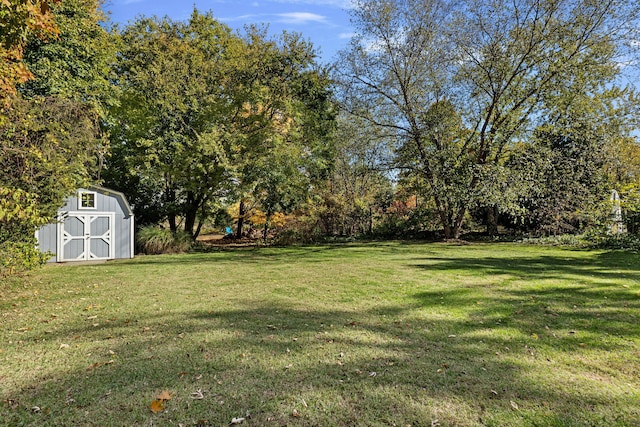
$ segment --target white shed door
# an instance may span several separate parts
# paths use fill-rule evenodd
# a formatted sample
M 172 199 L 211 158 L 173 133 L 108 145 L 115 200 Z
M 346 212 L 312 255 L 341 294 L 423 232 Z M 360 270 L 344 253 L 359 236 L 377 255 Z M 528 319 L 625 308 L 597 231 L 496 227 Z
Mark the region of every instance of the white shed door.
M 58 248 L 57 261 L 105 260 L 114 258 L 114 240 L 113 235 L 114 213 L 86 213 L 71 212 L 62 216 L 58 225 Z

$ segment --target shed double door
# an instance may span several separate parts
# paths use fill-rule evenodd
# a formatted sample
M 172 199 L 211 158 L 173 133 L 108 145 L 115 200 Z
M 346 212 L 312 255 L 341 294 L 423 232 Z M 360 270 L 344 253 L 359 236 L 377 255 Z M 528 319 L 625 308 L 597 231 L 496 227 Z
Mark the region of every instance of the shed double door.
M 57 261 L 77 261 L 114 259 L 114 238 L 113 234 L 114 224 L 114 213 L 99 213 L 69 212 L 59 218 L 58 229 L 58 244 Z

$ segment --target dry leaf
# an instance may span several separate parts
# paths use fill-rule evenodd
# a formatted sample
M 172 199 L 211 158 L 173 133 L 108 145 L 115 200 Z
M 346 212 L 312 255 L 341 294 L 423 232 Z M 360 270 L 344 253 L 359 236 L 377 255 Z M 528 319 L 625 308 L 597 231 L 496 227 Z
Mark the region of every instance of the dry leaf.
M 231 420 L 231 424 L 234 425 L 243 423 L 245 420 L 245 418 L 241 417 L 235 418 L 235 417 Z
M 520 409 L 519 408 L 519 407 L 514 401 L 510 401 L 511 407 L 516 410 Z
M 196 392 L 192 392 L 191 394 L 191 398 L 194 399 L 200 400 L 204 399 L 203 391 L 200 389 L 199 388 Z
M 163 392 L 156 397 L 156 399 L 162 401 L 166 401 L 171 400 L 172 397 L 169 391 L 168 390 L 164 390 Z
M 292 414 L 292 416 L 297 418 L 301 416 L 301 414 L 295 409 L 293 409 Z
M 164 410 L 163 401 L 161 400 L 156 399 L 151 403 L 149 407 L 150 409 L 153 413 L 157 413 L 162 411 Z

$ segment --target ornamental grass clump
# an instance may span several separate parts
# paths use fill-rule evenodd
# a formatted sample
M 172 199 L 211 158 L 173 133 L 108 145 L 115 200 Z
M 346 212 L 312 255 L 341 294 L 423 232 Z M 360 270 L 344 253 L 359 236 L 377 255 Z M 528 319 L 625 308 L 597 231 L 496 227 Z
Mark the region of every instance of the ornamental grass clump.
M 192 238 L 189 234 L 182 231 L 172 232 L 171 230 L 156 226 L 149 226 L 141 229 L 137 234 L 136 240 L 137 252 L 149 255 L 183 253 L 188 252 L 192 247 L 194 242 Z

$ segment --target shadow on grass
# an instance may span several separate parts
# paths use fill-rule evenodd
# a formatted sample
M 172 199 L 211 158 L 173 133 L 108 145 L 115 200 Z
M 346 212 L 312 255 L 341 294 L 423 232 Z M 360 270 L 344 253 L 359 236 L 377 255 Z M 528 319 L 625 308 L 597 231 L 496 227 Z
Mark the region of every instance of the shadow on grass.
M 409 295 L 404 303 L 388 304 L 357 311 L 336 307 L 308 308 L 303 304 L 259 303 L 239 295 L 232 306 L 212 305 L 211 310 L 190 308 L 138 315 L 126 314 L 95 326 L 84 317 L 72 319 L 43 336 L 41 332 L 25 331 L 11 356 L 27 367 L 34 353 L 42 364 L 53 358 L 55 367 L 34 366 L 36 380 L 19 389 L 1 388 L 0 418 L 7 425 L 215 425 L 227 425 L 235 417 L 250 415 L 247 425 L 347 426 L 430 425 L 438 419 L 440 425 L 547 426 L 605 425 L 610 426 L 640 425 L 639 394 L 640 297 L 635 292 L 617 285 L 616 280 L 640 280 L 638 261 L 620 253 L 600 253 L 584 258 L 555 256 L 477 257 L 472 252 L 449 258 L 434 255 L 427 249 L 412 259 L 416 273 L 451 272 L 472 277 L 509 275 L 523 280 L 520 287 L 492 282 L 480 291 L 472 284 L 424 288 Z M 325 252 L 339 248 L 356 259 L 375 250 L 396 255 L 400 247 L 382 244 L 365 248 L 337 246 L 241 252 L 241 262 L 294 261 L 304 252 L 306 262 L 321 262 Z M 128 262 L 92 266 L 117 270 L 135 264 L 149 264 L 237 262 L 237 250 L 189 257 L 146 257 Z M 148 406 L 161 390 L 170 390 L 174 397 L 165 403 L 166 411 L 152 415 Z M 562 279 L 558 285 L 536 286 L 537 281 Z
M 441 257 L 416 258 L 415 267 L 429 270 L 450 271 L 463 271 L 494 275 L 507 274 L 526 279 L 545 279 L 574 277 L 578 278 L 582 277 L 596 277 L 606 279 L 625 279 L 640 280 L 640 264 L 633 254 L 622 252 L 606 252 L 597 255 L 581 258 L 575 257 L 547 256 L 543 255 L 528 257 L 511 257 L 507 256 L 474 258 L 470 257 L 445 258 Z
M 471 310 L 469 319 L 444 319 L 414 314 L 415 307 L 382 306 L 362 313 L 336 310 L 312 310 L 283 305 L 159 314 L 120 322 L 99 329 L 85 323 L 72 323 L 59 332 L 59 338 L 80 336 L 93 343 L 84 366 L 51 372 L 26 388 L 1 395 L 6 404 L 0 413 L 8 425 L 227 425 L 232 418 L 250 414 L 249 425 L 429 425 L 437 419 L 444 425 L 605 425 L 639 425 L 640 412 L 622 397 L 599 389 L 602 381 L 613 381 L 618 373 L 599 373 L 604 379 L 583 378 L 576 372 L 559 371 L 575 388 L 555 387 L 553 379 L 541 373 L 559 367 L 553 357 L 621 347 L 584 334 L 554 333 L 553 318 L 535 305 L 509 308 L 511 298 L 526 299 L 533 295 L 515 292 L 479 310 Z M 609 322 L 593 326 L 593 334 L 615 333 L 638 337 L 638 326 L 610 326 Z M 174 394 L 163 413 L 151 414 L 148 407 L 155 395 L 166 388 Z M 567 322 L 592 322 L 590 312 L 577 311 L 558 315 Z M 473 306 L 464 292 L 440 293 L 451 303 Z M 438 297 L 424 293 L 416 296 L 418 308 L 433 307 Z M 490 331 L 516 327 L 522 334 L 497 334 Z M 190 398 L 199 390 L 204 394 L 202 401 Z M 622 360 L 637 370 L 638 360 Z M 622 303 L 622 296 L 613 299 L 614 305 Z M 530 331 L 538 331 L 539 338 L 532 338 Z M 553 330 L 544 332 L 548 323 Z

